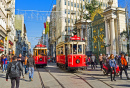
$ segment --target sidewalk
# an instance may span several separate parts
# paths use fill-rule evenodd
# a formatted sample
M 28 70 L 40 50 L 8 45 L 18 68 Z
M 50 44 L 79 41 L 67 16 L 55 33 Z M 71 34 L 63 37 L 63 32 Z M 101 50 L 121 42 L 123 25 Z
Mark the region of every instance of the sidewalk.
M 20 83 L 20 88 L 42 88 L 41 83 L 39 78 L 38 73 L 36 70 L 34 73 L 34 77 L 33 81 L 30 82 L 28 77 L 28 73 L 27 76 L 25 73 L 25 78 L 23 78 L 25 79 L 21 78 Z M 11 82 L 9 78 L 8 83 L 5 78 L 6 73 L 2 73 L 2 70 L 0 70 L 0 88 L 11 88 Z

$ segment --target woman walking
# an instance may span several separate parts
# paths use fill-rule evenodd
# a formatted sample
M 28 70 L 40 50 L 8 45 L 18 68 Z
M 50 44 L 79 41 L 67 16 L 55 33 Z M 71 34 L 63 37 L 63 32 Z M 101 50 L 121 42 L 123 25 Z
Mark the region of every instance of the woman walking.
M 102 71 L 103 65 L 103 57 L 101 53 L 99 57 L 99 58 L 101 69 Z
M 114 55 L 112 54 L 111 53 L 109 62 L 111 69 L 111 81 L 114 81 L 112 80 L 117 81 L 115 80 L 116 70 L 116 62 L 114 58 Z M 112 75 L 114 69 L 114 77 L 112 79 Z

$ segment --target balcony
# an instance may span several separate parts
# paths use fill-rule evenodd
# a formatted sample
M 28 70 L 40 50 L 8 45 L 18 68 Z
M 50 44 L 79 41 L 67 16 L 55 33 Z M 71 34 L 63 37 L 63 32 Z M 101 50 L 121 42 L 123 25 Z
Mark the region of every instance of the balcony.
M 6 8 L 5 11 L 6 11 L 8 15 L 12 15 L 11 8 Z
M 4 28 L 6 31 L 6 22 L 2 19 L 0 17 L 0 26 Z
M 9 32 L 11 32 L 11 26 L 6 25 L 8 26 L 6 26 L 6 31 Z
M 12 0 L 7 0 L 7 4 L 10 4 Z
M 16 36 L 14 36 L 14 41 L 18 42 L 16 41 L 18 41 L 18 37 Z

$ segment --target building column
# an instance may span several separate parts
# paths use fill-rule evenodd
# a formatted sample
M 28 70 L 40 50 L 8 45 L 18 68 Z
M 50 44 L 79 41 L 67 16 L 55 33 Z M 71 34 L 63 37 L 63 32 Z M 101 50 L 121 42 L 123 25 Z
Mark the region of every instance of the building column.
M 8 47 L 9 49 L 9 36 L 8 38 L 9 34 L 8 32 L 7 34 L 7 43 L 6 52 L 9 56 Z
M 105 31 L 106 41 L 106 45 L 110 44 L 109 41 L 109 36 L 108 27 L 108 23 L 106 19 L 105 21 Z M 106 47 L 106 54 L 109 54 L 110 55 L 109 47 Z
M 110 25 L 111 33 L 110 31 L 111 43 L 111 51 L 110 49 L 111 53 L 110 51 L 111 54 L 115 54 L 115 50 L 116 52 L 115 47 L 116 47 L 115 44 L 115 30 L 114 23 L 114 19 L 112 19 L 114 18 L 110 19 Z

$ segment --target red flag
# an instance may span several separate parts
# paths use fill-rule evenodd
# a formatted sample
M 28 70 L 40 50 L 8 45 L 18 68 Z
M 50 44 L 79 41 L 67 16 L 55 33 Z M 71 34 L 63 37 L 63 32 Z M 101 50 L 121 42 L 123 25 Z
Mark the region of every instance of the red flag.
M 46 28 L 46 23 L 44 23 L 44 28 Z

